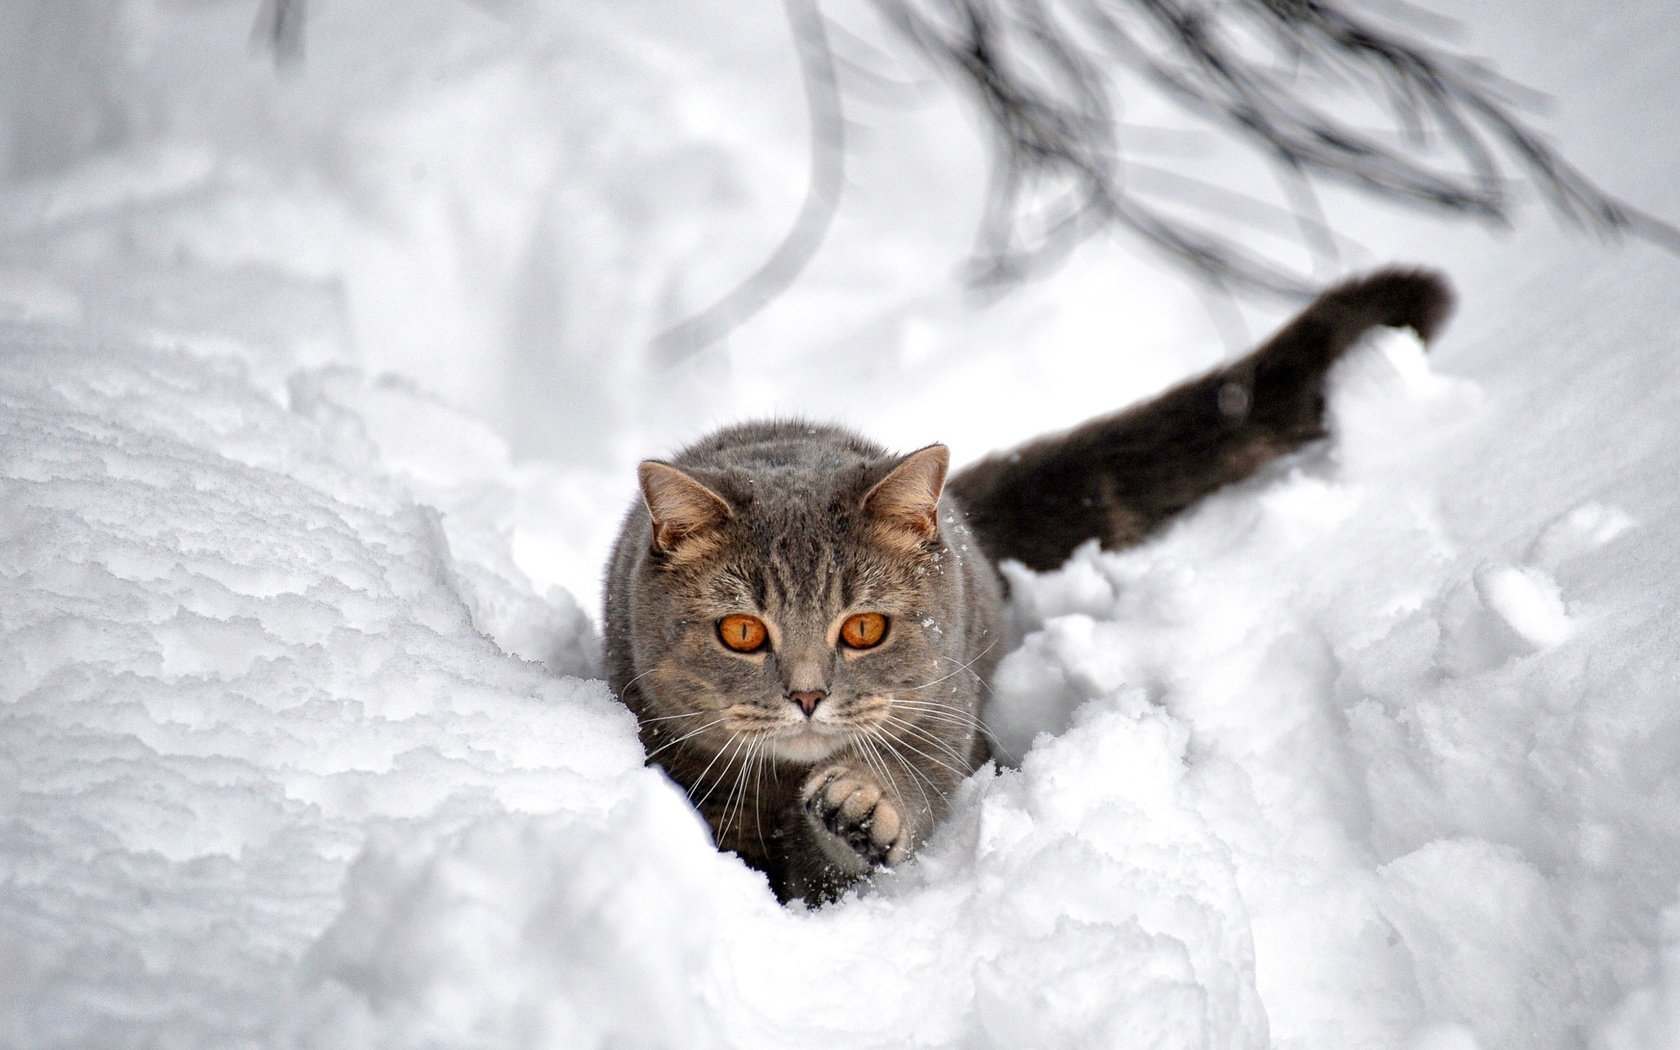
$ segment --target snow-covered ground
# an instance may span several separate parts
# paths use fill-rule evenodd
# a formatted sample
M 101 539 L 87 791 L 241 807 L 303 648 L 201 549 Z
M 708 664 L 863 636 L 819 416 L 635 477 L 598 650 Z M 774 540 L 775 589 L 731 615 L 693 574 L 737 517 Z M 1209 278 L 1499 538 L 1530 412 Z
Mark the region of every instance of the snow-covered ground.
M 1680 1048 L 1680 262 L 1643 244 L 1605 245 L 1555 230 L 1536 209 L 1502 236 L 1327 197 L 1353 267 L 1400 259 L 1444 269 L 1461 290 L 1460 315 L 1430 356 L 1399 332 L 1371 341 L 1335 377 L 1331 440 L 1214 499 L 1146 548 L 1013 577 L 1021 645 L 999 672 L 992 722 L 1020 765 L 970 781 L 950 821 L 909 867 L 818 913 L 778 907 L 758 876 L 715 850 L 678 792 L 643 766 L 631 721 L 598 679 L 598 572 L 641 456 L 666 452 L 715 424 L 773 411 L 844 421 L 901 448 L 945 439 L 962 459 L 1132 400 L 1234 352 L 1180 277 L 1115 245 L 1095 246 L 1045 282 L 983 307 L 956 286 L 983 158 L 958 107 L 903 59 L 844 44 L 903 82 L 856 100 L 853 178 L 833 237 L 805 278 L 722 348 L 667 360 L 648 343 L 758 265 L 797 210 L 805 177 L 804 110 L 779 5 L 317 0 L 300 65 L 280 71 L 248 45 L 255 1 L 37 0 L 0 6 L 0 1046 L 29 1047 L 1083 1046 L 1431 1050 Z M 1680 7 L 1657 0 L 1609 6 L 1503 2 L 1441 9 L 1465 21 L 1464 45 L 1558 98 L 1547 120 L 1574 160 L 1650 212 L 1680 219 Z

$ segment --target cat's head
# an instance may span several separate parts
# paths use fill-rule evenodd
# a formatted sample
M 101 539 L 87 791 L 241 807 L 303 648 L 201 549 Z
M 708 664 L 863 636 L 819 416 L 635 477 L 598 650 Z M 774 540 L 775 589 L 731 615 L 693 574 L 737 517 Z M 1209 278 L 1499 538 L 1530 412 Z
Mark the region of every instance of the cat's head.
M 818 762 L 853 740 L 903 738 L 906 725 L 958 724 L 972 717 L 973 673 L 963 667 L 963 575 L 940 528 L 956 512 L 939 504 L 949 456 L 938 444 L 903 457 L 864 459 L 836 470 L 775 463 L 683 468 L 654 460 L 641 464 L 640 481 L 648 518 L 647 547 L 633 585 L 637 679 L 633 699 L 651 750 L 687 737 L 701 750 L 756 752 L 795 762 Z

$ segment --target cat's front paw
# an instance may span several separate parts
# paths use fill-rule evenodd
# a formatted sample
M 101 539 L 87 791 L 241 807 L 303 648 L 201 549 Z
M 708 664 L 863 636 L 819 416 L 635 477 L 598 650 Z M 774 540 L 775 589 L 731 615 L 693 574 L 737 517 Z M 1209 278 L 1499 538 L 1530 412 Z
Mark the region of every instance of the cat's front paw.
M 899 803 L 889 789 L 885 789 L 875 775 L 845 766 L 836 765 L 818 771 L 807 780 L 802 793 L 803 806 L 809 818 L 850 850 L 864 868 L 895 865 L 904 859 L 910 848 L 909 827 Z

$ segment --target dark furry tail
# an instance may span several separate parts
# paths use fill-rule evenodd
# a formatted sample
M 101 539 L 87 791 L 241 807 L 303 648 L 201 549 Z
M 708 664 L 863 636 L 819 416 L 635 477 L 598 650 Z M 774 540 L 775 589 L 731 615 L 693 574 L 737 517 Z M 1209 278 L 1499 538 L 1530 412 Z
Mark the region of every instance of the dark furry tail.
M 1442 276 L 1422 270 L 1387 269 L 1331 287 L 1258 349 L 1228 367 L 1187 382 L 1150 401 L 978 462 L 952 477 L 947 488 L 965 510 L 985 552 L 995 561 L 1014 558 L 1039 571 L 1059 566 L 1081 542 L 1097 537 L 1104 549 L 1117 549 L 1141 540 L 1178 511 L 1220 487 L 1247 477 L 1267 462 L 1323 434 L 1323 380 L 1328 368 L 1368 330 L 1378 326 L 1413 328 L 1426 342 L 1435 336 L 1452 310 L 1452 292 Z

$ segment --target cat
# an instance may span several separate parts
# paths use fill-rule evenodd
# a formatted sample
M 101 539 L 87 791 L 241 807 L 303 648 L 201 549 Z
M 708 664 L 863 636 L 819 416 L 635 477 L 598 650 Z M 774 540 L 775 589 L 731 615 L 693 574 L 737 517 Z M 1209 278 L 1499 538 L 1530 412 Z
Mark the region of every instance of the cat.
M 990 757 L 980 711 L 988 680 L 1002 655 L 1005 585 L 995 566 L 1010 558 L 1038 571 L 1054 568 L 1089 539 L 1110 550 L 1137 543 L 1195 500 L 1323 434 L 1323 379 L 1332 363 L 1373 326 L 1409 327 L 1430 341 L 1450 314 L 1453 295 L 1441 276 L 1422 270 L 1387 269 L 1331 287 L 1264 344 L 1239 360 L 1134 407 L 972 464 L 947 479 L 950 453 L 938 443 L 901 456 L 842 428 L 796 421 L 753 422 L 721 429 L 672 457 L 639 465 L 640 497 L 625 519 L 608 567 L 603 628 L 609 685 L 636 716 L 647 757 L 683 788 L 711 828 L 717 845 L 764 873 L 779 900 L 831 901 L 872 870 L 901 863 L 937 824 L 955 787 Z

